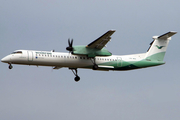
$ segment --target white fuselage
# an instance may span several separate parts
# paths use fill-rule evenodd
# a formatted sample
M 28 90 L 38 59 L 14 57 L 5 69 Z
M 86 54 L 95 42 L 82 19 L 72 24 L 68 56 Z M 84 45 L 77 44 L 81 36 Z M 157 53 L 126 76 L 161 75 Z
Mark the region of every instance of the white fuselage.
M 92 59 L 82 55 L 73 55 L 70 53 L 57 52 L 47 51 L 41 51 L 23 50 L 18 50 L 16 51 L 21 51 L 22 53 L 15 52 L 3 58 L 1 61 L 4 62 L 11 64 L 33 65 L 40 66 L 51 66 L 55 68 L 56 69 L 63 67 L 74 68 L 89 68 L 91 69 L 93 65 Z M 119 56 L 115 55 L 103 57 L 99 56 L 98 55 L 95 59 L 96 64 L 98 64 L 98 65 L 108 69 L 109 67 L 112 71 L 112 68 L 117 67 L 121 67 L 122 65 L 122 60 L 127 61 L 138 61 L 144 59 L 145 54 L 136 54 L 134 55 L 129 55 Z M 115 63 L 112 67 L 112 64 L 103 64 L 105 63 Z

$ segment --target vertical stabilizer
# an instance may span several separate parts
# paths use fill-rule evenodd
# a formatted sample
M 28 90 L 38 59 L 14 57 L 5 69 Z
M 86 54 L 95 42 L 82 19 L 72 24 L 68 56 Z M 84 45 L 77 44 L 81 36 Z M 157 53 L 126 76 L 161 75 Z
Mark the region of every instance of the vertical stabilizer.
M 163 61 L 168 45 L 170 40 L 171 40 L 171 36 L 172 36 L 178 32 L 171 31 L 171 32 L 166 33 L 160 36 L 153 36 L 154 41 L 149 45 L 151 45 L 149 49 L 146 54 L 146 58 L 147 60 L 156 61 Z

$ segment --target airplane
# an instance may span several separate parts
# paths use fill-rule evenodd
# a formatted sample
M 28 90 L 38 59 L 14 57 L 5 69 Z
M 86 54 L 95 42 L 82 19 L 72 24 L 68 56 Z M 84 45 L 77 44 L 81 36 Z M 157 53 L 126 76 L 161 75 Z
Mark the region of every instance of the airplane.
M 51 51 L 47 51 L 25 50 L 17 50 L 1 59 L 1 62 L 8 63 L 9 65 L 9 69 L 13 68 L 12 64 L 28 65 L 41 66 L 50 66 L 54 68 L 52 69 L 59 69 L 63 67 L 69 68 L 73 72 L 75 76 L 74 80 L 77 82 L 80 80 L 77 69 L 80 68 L 98 70 L 103 71 L 107 71 L 111 70 L 116 71 L 123 71 L 151 67 L 165 64 L 165 62 L 163 61 L 169 41 L 171 40 L 171 36 L 172 36 L 178 32 L 172 31 L 171 31 L 159 36 L 153 36 L 153 40 L 150 44 L 150 46 L 147 52 L 138 54 L 124 55 L 114 55 L 105 48 L 104 48 L 111 38 L 111 35 L 116 31 L 114 30 L 110 30 L 89 44 L 85 46 L 73 46 L 73 39 L 68 39 L 68 44 L 69 46 L 65 49 L 70 52 L 68 53 Z

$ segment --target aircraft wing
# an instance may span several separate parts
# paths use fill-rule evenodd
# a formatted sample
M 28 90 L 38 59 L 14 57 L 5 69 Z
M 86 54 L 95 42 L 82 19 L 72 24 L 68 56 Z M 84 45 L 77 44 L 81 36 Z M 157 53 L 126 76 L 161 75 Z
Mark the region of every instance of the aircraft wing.
M 110 36 L 116 31 L 114 30 L 110 30 L 104 34 L 100 37 L 91 43 L 86 46 L 88 48 L 93 48 L 100 49 L 100 50 L 110 41 L 111 37 Z

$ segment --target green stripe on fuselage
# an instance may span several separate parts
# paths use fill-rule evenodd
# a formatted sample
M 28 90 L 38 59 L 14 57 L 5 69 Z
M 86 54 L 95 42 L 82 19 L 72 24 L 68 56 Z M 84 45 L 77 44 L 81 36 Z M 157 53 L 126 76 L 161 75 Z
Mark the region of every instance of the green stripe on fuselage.
M 144 59 L 140 61 L 127 61 L 129 62 L 125 61 L 122 61 L 122 66 L 120 67 L 115 67 L 115 70 L 130 70 L 143 68 L 156 66 L 164 64 L 166 62 L 160 61 L 149 61 Z
M 157 53 L 146 58 L 147 59 L 152 60 L 163 61 L 165 54 L 165 52 L 159 52 L 161 53 Z
M 114 66 L 114 68 L 100 68 L 102 69 L 117 70 L 130 70 L 143 68 L 156 66 L 161 65 L 166 63 L 162 61 L 156 61 L 158 60 L 151 61 L 144 59 L 143 60 L 137 61 L 123 61 L 123 60 L 119 62 L 120 61 L 116 62 L 118 61 L 112 61 L 99 64 L 98 65 L 110 66 Z M 92 66 L 87 66 L 87 68 L 92 68 L 93 64 Z M 120 65 L 122 66 L 119 66 Z

